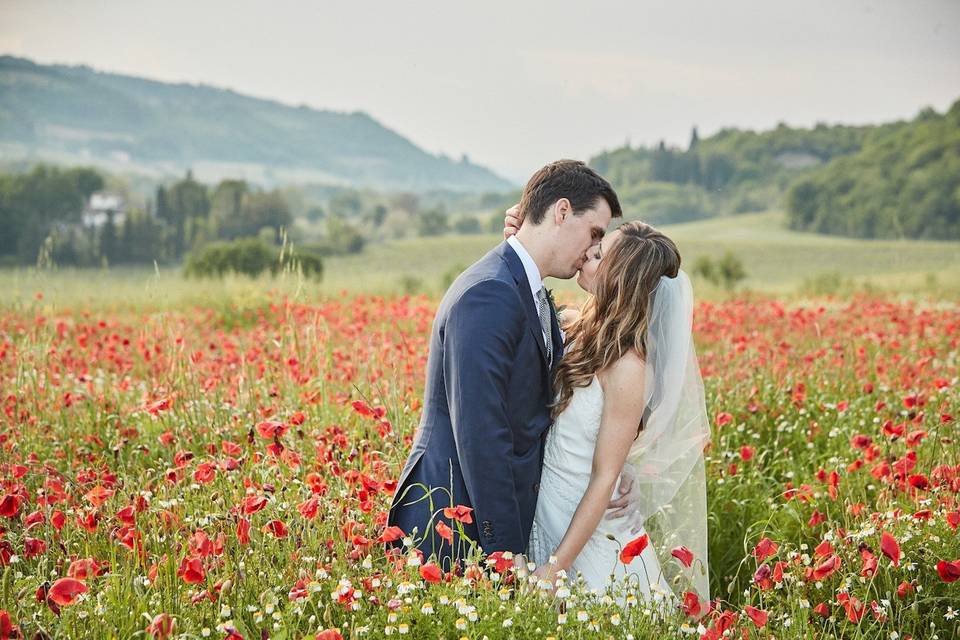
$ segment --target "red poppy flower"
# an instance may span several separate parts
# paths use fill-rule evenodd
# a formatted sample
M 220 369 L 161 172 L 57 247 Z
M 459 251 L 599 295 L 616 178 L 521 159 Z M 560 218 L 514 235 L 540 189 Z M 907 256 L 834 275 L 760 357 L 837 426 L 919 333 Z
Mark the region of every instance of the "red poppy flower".
M 12 494 L 5 494 L 0 500 L 0 516 L 11 518 L 16 516 L 20 508 L 20 500 L 19 496 Z
M 717 426 L 722 427 L 729 424 L 733 421 L 733 416 L 729 413 L 725 412 L 721 412 L 716 415 L 715 420 Z
M 116 516 L 119 520 L 125 524 L 130 525 L 135 525 L 135 509 L 132 505 L 128 505 L 117 512 Z
M 166 397 L 147 404 L 142 408 L 154 416 L 163 411 L 169 410 L 172 407 L 173 401 L 171 397 Z
M 272 535 L 276 538 L 285 538 L 288 534 L 288 529 L 284 522 L 280 520 L 272 520 L 262 527 L 261 530 Z
M 261 438 L 272 440 L 283 436 L 288 431 L 288 426 L 281 422 L 275 421 L 264 421 L 256 424 L 256 429 Z
M 176 627 L 176 619 L 165 613 L 162 613 L 155 616 L 146 629 L 146 633 L 159 640 L 165 640 L 174 634 Z
M 312 497 L 299 504 L 297 508 L 302 517 L 312 520 L 317 517 L 319 510 L 320 502 L 317 497 Z
M 91 577 L 99 576 L 106 572 L 106 568 L 101 566 L 94 558 L 85 558 L 72 561 L 68 569 L 67 575 L 72 578 L 79 580 L 85 580 Z
M 513 559 L 504 557 L 504 552 L 498 551 L 488 555 L 486 562 L 487 566 L 492 565 L 496 573 L 502 574 L 509 570 L 514 564 Z
M 643 550 L 648 546 L 649 539 L 647 534 L 644 534 L 639 537 L 629 542 L 624 546 L 619 555 L 620 561 L 626 564 L 630 564 L 635 557 L 641 554 Z
M 899 567 L 901 552 L 898 542 L 892 535 L 884 531 L 881 535 L 881 540 L 880 547 L 883 554 L 889 558 L 895 567 Z
M 936 566 L 937 572 L 942 580 L 947 583 L 951 583 L 960 579 L 960 560 L 950 562 L 948 561 L 939 561 Z
M 0 610 L 0 640 L 5 640 L 18 638 L 22 635 L 18 626 L 13 624 L 7 610 Z
M 28 538 L 24 538 L 24 554 L 25 558 L 30 559 L 42 555 L 46 550 L 47 546 L 45 541 L 38 539 L 26 537 Z
M 768 619 L 768 613 L 748 605 L 744 607 L 744 611 L 758 628 L 762 628 L 766 623 Z
M 462 505 L 458 505 L 452 508 L 448 507 L 443 509 L 443 512 L 445 517 L 467 524 L 473 523 L 472 508 Z
M 85 494 L 85 498 L 96 507 L 98 507 L 105 503 L 114 493 L 112 490 L 100 486 L 96 486 Z
M 814 550 L 815 555 L 819 557 L 825 557 L 831 555 L 834 551 L 832 544 L 827 540 L 823 540 Z
M 385 543 L 393 542 L 404 537 L 404 532 L 398 526 L 387 526 L 378 538 L 378 542 Z
M 194 557 L 185 557 L 181 562 L 176 575 L 181 578 L 186 584 L 197 584 L 202 583 L 205 579 L 205 571 L 201 559 Z
M 47 592 L 47 598 L 53 602 L 60 606 L 66 606 L 74 604 L 77 595 L 88 592 L 88 588 L 82 581 L 72 578 L 61 578 L 54 582 Z
M 293 601 L 305 598 L 309 596 L 309 592 L 307 588 L 307 583 L 305 579 L 300 579 L 293 586 L 288 593 L 288 600 Z
M 764 537 L 760 541 L 755 547 L 752 553 L 758 562 L 762 562 L 767 558 L 776 553 L 779 545 L 768 538 Z
M 216 465 L 206 462 L 199 464 L 193 475 L 195 481 L 200 484 L 206 484 L 213 481 L 216 476 Z
M 674 548 L 670 554 L 677 558 L 684 566 L 689 568 L 692 564 L 694 557 L 693 553 L 689 549 L 684 546 Z
M 314 640 L 343 640 L 341 633 L 337 629 L 329 628 L 322 631 L 316 635 Z
M 250 521 L 244 518 L 239 518 L 237 526 L 236 533 L 238 541 L 242 546 L 250 543 L 250 535 L 249 537 Z
M 426 581 L 430 583 L 439 583 L 442 578 L 442 573 L 440 569 L 436 564 L 431 562 L 420 566 L 419 571 L 421 577 Z
M 439 536 L 451 544 L 453 543 L 453 532 L 451 528 L 442 521 L 438 521 L 435 528 L 436 531 Z
M 811 570 L 811 574 L 812 578 L 818 581 L 826 578 L 833 574 L 842 564 L 838 555 L 832 555 L 827 559 L 815 568 Z
M 699 597 L 696 593 L 688 591 L 684 593 L 682 607 L 686 615 L 693 617 L 698 617 L 702 609 Z
M 254 495 L 252 496 L 247 496 L 243 502 L 243 512 L 246 514 L 251 514 L 259 511 L 266 507 L 268 502 L 266 497 L 259 495 Z

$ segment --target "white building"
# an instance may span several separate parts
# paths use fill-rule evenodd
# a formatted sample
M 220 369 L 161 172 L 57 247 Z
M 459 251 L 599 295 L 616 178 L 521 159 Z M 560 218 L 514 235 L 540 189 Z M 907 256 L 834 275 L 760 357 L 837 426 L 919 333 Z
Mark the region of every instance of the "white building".
M 121 194 L 103 191 L 92 193 L 82 215 L 82 223 L 84 227 L 97 228 L 105 224 L 111 215 L 113 216 L 113 224 L 118 226 L 123 224 L 126 212 L 126 200 Z

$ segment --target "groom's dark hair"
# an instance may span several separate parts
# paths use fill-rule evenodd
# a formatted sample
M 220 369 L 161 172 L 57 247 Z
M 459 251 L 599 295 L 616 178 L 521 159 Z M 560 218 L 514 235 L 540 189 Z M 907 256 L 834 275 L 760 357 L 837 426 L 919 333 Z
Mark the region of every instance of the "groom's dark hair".
M 583 162 L 572 160 L 558 160 L 543 167 L 530 178 L 525 187 L 521 198 L 519 212 L 523 220 L 530 219 L 536 226 L 542 222 L 549 207 L 559 199 L 566 198 L 570 201 L 575 215 L 580 215 L 585 210 L 593 207 L 599 198 L 603 198 L 610 207 L 614 219 L 622 216 L 622 210 L 617 196 L 610 183 Z

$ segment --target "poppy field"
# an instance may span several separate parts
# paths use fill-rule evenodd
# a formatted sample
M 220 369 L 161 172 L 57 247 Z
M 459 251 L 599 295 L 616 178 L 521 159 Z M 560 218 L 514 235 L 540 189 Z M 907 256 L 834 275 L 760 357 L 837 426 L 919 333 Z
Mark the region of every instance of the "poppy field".
M 383 544 L 410 534 L 386 526 L 386 511 L 419 419 L 429 331 L 437 299 L 424 296 L 342 296 L 304 302 L 273 292 L 256 305 L 199 307 L 176 311 L 75 309 L 46 313 L 40 293 L 34 303 L 0 310 L 0 638 L 377 638 L 390 635 L 423 638 L 910 638 L 960 638 L 960 306 L 954 302 L 876 297 L 783 301 L 755 296 L 698 304 L 695 319 L 696 340 L 714 432 L 707 454 L 711 603 L 687 594 L 668 616 L 642 600 L 621 608 L 611 597 L 589 593 L 570 575 L 548 596 L 506 555 L 482 559 L 454 575 L 412 552 L 386 555 Z M 473 516 L 451 504 L 440 520 L 446 528 Z M 681 547 L 667 562 L 694 562 Z

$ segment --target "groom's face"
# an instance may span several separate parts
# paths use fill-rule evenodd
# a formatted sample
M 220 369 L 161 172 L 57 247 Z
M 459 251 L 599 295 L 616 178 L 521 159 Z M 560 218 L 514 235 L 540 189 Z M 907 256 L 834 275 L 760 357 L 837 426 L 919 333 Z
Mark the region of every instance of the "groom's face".
M 587 252 L 590 247 L 600 242 L 611 220 L 612 214 L 609 204 L 602 196 L 596 200 L 592 207 L 577 215 L 569 207 L 569 202 L 564 199 L 557 203 L 558 210 L 555 215 L 557 222 L 557 238 L 556 267 L 557 273 L 553 274 L 557 278 L 571 278 L 578 272 L 586 259 Z

